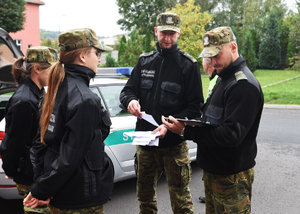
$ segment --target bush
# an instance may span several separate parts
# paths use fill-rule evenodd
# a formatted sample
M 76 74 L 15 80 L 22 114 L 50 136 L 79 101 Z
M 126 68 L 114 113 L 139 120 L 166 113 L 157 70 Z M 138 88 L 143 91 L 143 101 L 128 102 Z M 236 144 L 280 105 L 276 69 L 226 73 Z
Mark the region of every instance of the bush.
M 111 53 L 109 53 L 106 57 L 106 67 L 118 67 L 118 64 L 115 60 L 111 55 Z

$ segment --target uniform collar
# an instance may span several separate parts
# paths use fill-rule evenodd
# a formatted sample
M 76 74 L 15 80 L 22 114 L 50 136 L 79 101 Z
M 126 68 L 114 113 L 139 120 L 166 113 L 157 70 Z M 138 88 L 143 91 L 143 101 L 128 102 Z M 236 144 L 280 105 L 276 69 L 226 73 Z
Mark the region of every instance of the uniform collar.
M 177 43 L 172 46 L 171 48 L 167 49 L 162 49 L 159 44 L 158 41 L 156 44 L 157 50 L 159 53 L 161 55 L 165 57 L 171 56 L 175 53 L 179 51 L 178 45 Z
M 30 77 L 26 77 L 28 78 L 25 78 L 22 84 L 27 85 L 30 89 L 37 97 L 42 98 L 44 93 L 44 87 L 43 87 L 40 89 Z
M 83 80 L 87 85 L 88 87 L 89 85 L 90 79 L 95 77 L 95 75 L 96 75 L 94 71 L 87 67 L 75 64 L 66 64 L 64 67 L 67 75 L 72 76 L 75 78 L 79 78 Z
M 246 63 L 245 59 L 244 59 L 241 54 L 236 60 L 232 63 L 224 70 L 218 74 L 219 77 L 223 79 L 230 76 L 231 74 L 236 72 L 240 67 L 241 66 L 245 65 Z

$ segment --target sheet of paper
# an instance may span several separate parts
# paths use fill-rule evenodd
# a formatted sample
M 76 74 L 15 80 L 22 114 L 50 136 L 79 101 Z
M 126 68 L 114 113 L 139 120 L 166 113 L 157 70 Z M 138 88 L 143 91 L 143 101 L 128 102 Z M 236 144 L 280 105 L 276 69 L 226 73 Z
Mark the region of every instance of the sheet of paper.
M 133 137 L 133 140 L 132 145 L 138 145 L 147 146 L 145 145 L 152 146 L 158 146 L 159 142 L 159 138 L 156 137 L 160 135 L 160 133 L 158 132 L 154 134 L 150 134 L 153 132 L 151 131 L 135 131 L 131 132 L 124 132 L 124 134 L 130 137 Z
M 159 126 L 155 120 L 154 120 L 153 116 L 144 112 L 140 112 L 142 113 L 142 118 L 152 124 L 156 126 L 157 128 Z

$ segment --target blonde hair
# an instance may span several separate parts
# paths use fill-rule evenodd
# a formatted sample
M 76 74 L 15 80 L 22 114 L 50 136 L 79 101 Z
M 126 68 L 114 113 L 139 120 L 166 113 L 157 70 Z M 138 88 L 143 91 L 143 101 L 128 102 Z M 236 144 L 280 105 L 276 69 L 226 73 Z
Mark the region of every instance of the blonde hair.
M 41 110 L 40 124 L 41 130 L 41 140 L 45 146 L 44 136 L 49 125 L 50 119 L 53 109 L 55 102 L 56 97 L 59 86 L 63 80 L 65 76 L 65 71 L 62 65 L 63 64 L 74 64 L 75 59 L 81 54 L 85 54 L 90 52 L 93 47 L 86 47 L 84 48 L 76 49 L 69 51 L 65 51 L 65 50 L 60 52 L 59 61 L 52 66 L 49 72 L 48 78 L 47 82 L 48 88 L 46 95 L 45 95 L 43 104 Z

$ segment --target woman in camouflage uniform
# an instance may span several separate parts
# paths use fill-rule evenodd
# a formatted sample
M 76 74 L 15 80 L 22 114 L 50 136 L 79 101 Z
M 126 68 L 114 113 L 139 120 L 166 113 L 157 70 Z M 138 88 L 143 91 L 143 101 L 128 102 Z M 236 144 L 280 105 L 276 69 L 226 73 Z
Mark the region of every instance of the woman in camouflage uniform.
M 43 97 L 48 73 L 51 64 L 57 61 L 57 54 L 55 50 L 47 47 L 39 46 L 37 47 L 33 47 L 28 49 L 25 57 L 21 57 L 13 64 L 12 73 L 14 78 L 19 86 L 7 104 L 5 119 L 6 120 L 5 135 L 0 147 L 0 153 L 2 157 L 4 171 L 7 179 L 13 179 L 16 183 L 19 194 L 26 197 L 33 185 L 33 168 L 29 156 L 29 151 L 37 134 L 37 132 L 39 125 L 39 107 Z M 31 209 L 27 207 L 24 207 L 25 213 L 49 213 L 49 210 L 41 208 Z
M 48 81 L 48 89 L 43 105 L 41 119 L 41 139 L 44 145 L 34 153 L 35 163 L 35 168 L 36 184 L 32 189 L 28 196 L 24 201 L 24 205 L 34 207 L 42 203 L 48 203 L 52 213 L 104 213 L 104 205 L 108 200 L 111 195 L 113 186 L 113 169 L 112 164 L 104 150 L 104 140 L 109 134 L 111 122 L 107 111 L 103 108 L 100 98 L 89 89 L 89 85 L 90 79 L 94 77 L 97 72 L 97 66 L 100 61 L 100 53 L 108 49 L 100 44 L 94 31 L 86 28 L 70 30 L 60 34 L 58 38 L 60 49 L 60 58 L 50 71 Z

